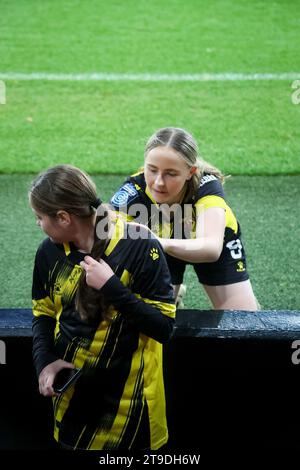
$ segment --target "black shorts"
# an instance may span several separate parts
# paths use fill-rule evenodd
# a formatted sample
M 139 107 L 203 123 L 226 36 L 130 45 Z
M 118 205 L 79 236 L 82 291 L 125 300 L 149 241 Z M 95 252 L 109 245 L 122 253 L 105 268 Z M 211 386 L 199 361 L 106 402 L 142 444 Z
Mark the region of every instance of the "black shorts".
M 240 282 L 250 279 L 246 269 L 246 259 L 243 247 L 239 238 L 225 243 L 220 257 L 216 262 L 208 263 L 192 263 L 180 260 L 167 254 L 166 257 L 170 271 L 173 286 L 174 285 L 182 284 L 186 265 L 192 265 L 196 273 L 200 283 L 213 286 L 222 285 L 226 285 Z

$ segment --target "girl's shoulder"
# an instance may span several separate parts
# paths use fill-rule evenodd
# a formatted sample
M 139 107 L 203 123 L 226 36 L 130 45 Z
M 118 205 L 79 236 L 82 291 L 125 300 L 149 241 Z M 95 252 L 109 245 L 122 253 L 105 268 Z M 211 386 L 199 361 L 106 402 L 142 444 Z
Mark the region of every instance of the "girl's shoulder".
M 136 243 L 136 239 L 143 242 L 141 244 L 145 246 L 150 243 L 155 243 L 153 244 L 159 243 L 157 238 L 156 236 L 150 229 L 147 225 L 135 222 L 136 221 L 124 221 L 125 230 L 124 230 L 126 238 Z
M 48 264 L 51 260 L 51 264 L 55 263 L 58 260 L 66 257 L 68 247 L 62 244 L 57 244 L 52 241 L 48 236 L 40 244 L 36 252 L 36 262 L 44 264 L 47 262 Z M 70 248 L 69 249 L 71 252 Z
M 144 173 L 140 172 L 131 176 L 127 178 L 124 182 L 112 197 L 110 203 L 116 210 L 120 210 L 120 208 L 132 205 L 140 202 L 144 199 L 145 195 L 146 184 L 145 182 Z
M 212 174 L 204 173 L 201 179 L 200 180 L 199 185 L 194 198 L 195 202 L 203 197 L 208 196 L 218 196 L 224 199 L 225 199 L 225 195 L 222 183 L 218 177 Z
M 164 255 L 159 241 L 155 234 L 146 226 L 135 222 L 129 222 L 119 219 L 117 223 L 118 225 L 118 233 L 121 238 L 119 239 L 118 248 L 115 252 L 115 262 L 121 265 L 124 263 L 133 266 L 144 266 L 145 261 L 150 255 L 151 261 L 149 258 L 148 262 L 155 261 L 155 264 L 158 268 L 164 261 Z
M 54 245 L 50 238 L 48 237 L 44 239 L 40 242 L 40 243 L 37 250 L 37 255 L 42 255 L 52 250 L 52 245 Z

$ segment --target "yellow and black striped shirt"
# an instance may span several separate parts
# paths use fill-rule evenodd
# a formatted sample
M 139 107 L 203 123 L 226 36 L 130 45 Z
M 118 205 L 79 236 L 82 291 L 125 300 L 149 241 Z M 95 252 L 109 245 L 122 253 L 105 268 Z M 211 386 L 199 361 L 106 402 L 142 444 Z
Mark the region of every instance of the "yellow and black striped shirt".
M 168 437 L 165 412 L 165 402 L 162 367 L 162 343 L 170 338 L 174 326 L 175 309 L 170 276 L 165 258 L 159 244 L 147 229 L 141 228 L 139 237 L 131 238 L 129 232 L 132 224 L 126 224 L 118 217 L 113 236 L 106 249 L 103 258 L 111 267 L 115 273 L 101 289 L 108 304 L 111 321 L 99 320 L 88 323 L 81 320 L 74 307 L 74 299 L 81 270 L 80 263 L 85 255 L 77 250 L 71 243 L 62 245 L 55 244 L 49 239 L 44 240 L 37 252 L 33 277 L 33 356 L 38 375 L 45 366 L 59 358 L 66 360 L 83 369 L 83 373 L 79 380 L 63 394 L 53 399 L 55 419 L 54 434 L 56 440 L 75 449 L 130 449 L 133 442 L 143 414 L 144 406 L 148 408 L 151 449 L 157 449 L 166 443 Z

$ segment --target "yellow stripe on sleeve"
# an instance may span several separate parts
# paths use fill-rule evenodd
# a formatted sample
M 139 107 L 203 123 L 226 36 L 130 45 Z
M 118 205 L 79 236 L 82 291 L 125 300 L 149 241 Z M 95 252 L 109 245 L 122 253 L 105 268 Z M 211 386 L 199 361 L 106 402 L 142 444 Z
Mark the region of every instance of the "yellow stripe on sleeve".
M 176 308 L 175 304 L 152 300 L 145 298 L 142 297 L 138 294 L 134 293 L 134 294 L 137 298 L 142 300 L 146 303 L 153 305 L 153 306 L 161 311 L 161 313 L 171 318 L 175 318 L 176 312 Z
M 237 233 L 238 227 L 237 221 L 230 207 L 226 203 L 222 197 L 213 195 L 208 195 L 198 200 L 195 205 L 197 215 L 203 211 L 213 207 L 225 209 L 226 217 L 226 226 L 234 231 L 234 233 Z
M 45 315 L 51 317 L 55 319 L 56 318 L 56 314 L 53 302 L 51 301 L 50 297 L 45 297 L 45 298 L 37 300 L 32 300 L 32 307 L 33 315 L 36 317 L 40 317 L 38 316 Z
M 195 204 L 195 206 L 197 213 L 200 211 L 205 210 L 212 207 L 217 207 L 227 209 L 227 205 L 224 199 L 219 196 L 212 195 L 208 195 L 199 199 Z

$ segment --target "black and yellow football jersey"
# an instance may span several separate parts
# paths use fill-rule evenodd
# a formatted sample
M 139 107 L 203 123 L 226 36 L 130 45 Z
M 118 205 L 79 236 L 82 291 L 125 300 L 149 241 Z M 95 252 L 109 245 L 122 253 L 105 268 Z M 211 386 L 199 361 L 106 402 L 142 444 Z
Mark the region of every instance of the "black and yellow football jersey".
M 158 236 L 164 238 L 194 238 L 196 217 L 199 212 L 212 207 L 219 207 L 225 209 L 226 221 L 223 249 L 219 258 L 216 262 L 194 263 L 183 261 L 166 254 L 173 284 L 182 284 L 186 264 L 192 264 L 200 282 L 209 285 L 224 285 L 243 281 L 249 278 L 246 268 L 246 261 L 245 252 L 241 240 L 241 231 L 240 226 L 233 212 L 226 202 L 223 187 L 220 181 L 215 175 L 203 173 L 197 192 L 190 200 L 180 205 L 180 217 L 172 215 L 168 218 L 159 210 L 159 206 L 153 198 L 146 184 L 144 173 L 140 172 L 129 177 L 111 199 L 110 203 L 114 209 L 124 214 L 127 220 L 135 220 L 147 226 Z
M 128 236 L 129 224 L 118 218 L 115 226 L 114 233 L 106 249 L 103 258 L 111 267 L 115 273 L 101 289 L 109 308 L 110 321 L 100 319 L 89 322 L 82 321 L 75 307 L 74 298 L 82 269 L 79 264 L 85 255 L 72 244 L 54 244 L 48 237 L 40 246 L 36 255 L 33 279 L 33 356 L 38 375 L 45 366 L 59 358 L 73 363 L 76 367 L 83 368 L 83 373 L 77 382 L 64 393 L 53 399 L 55 421 L 54 426 L 54 437 L 64 446 L 75 449 L 130 449 L 134 443 L 137 432 L 146 410 L 149 421 L 150 443 L 151 449 L 157 449 L 166 443 L 168 437 L 165 410 L 165 402 L 162 367 L 162 343 L 170 338 L 174 326 L 175 308 L 169 271 L 164 255 L 156 239 L 149 237 L 149 231 L 145 229 L 139 238 L 133 239 Z

